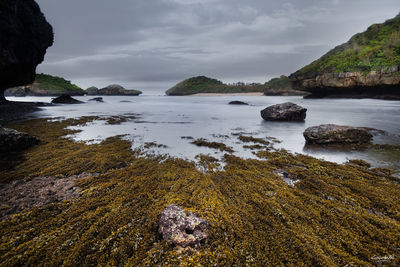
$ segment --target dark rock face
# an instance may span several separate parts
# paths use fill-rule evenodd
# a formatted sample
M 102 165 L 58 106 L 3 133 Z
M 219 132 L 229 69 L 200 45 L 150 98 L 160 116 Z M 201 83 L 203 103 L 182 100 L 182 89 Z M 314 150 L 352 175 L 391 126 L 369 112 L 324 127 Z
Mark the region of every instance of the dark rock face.
M 78 104 L 83 103 L 83 102 L 73 98 L 69 95 L 67 95 L 65 94 L 53 99 L 52 102 L 52 103 L 61 104 Z
M 204 219 L 197 217 L 194 213 L 190 212 L 187 215 L 184 210 L 184 209 L 176 205 L 172 204 L 165 209 L 161 214 L 159 225 L 159 232 L 162 236 L 164 240 L 175 245 L 183 247 L 199 247 L 201 242 L 205 240 L 208 236 L 207 229 L 209 227 L 208 222 Z
M 89 101 L 104 102 L 102 97 L 97 97 L 93 98 L 88 100 Z
M 247 105 L 249 104 L 241 101 L 232 101 L 227 104 L 232 105 Z
M 306 144 L 335 144 L 358 143 L 370 143 L 372 138 L 372 134 L 370 133 L 370 129 L 359 127 L 344 126 L 331 124 L 326 124 L 324 125 L 314 126 L 306 129 L 303 134 L 306 140 Z
M 36 66 L 43 61 L 46 49 L 53 44 L 53 31 L 51 26 L 46 20 L 35 0 L 1 0 L 0 3 L 0 95 L 0 101 L 5 101 L 4 92 L 7 88 L 28 84 L 34 82 L 35 76 Z
M 0 152 L 5 153 L 3 152 L 18 151 L 23 150 L 28 148 L 39 143 L 41 141 L 36 137 L 32 136 L 26 133 L 19 132 L 15 130 L 6 128 L 4 128 L 0 126 Z
M 286 103 L 270 106 L 261 111 L 261 116 L 264 120 L 273 121 L 303 121 L 306 117 L 306 113 L 307 109 L 290 102 L 286 102 Z

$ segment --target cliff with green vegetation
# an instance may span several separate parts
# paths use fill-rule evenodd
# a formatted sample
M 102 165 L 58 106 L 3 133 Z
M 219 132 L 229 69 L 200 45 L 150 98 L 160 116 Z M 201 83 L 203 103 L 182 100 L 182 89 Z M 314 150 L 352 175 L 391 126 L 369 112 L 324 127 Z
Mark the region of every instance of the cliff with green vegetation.
M 173 87 L 166 91 L 166 95 L 175 96 L 190 95 L 200 93 L 238 93 L 259 92 L 263 92 L 264 86 L 260 84 L 250 84 L 238 83 L 234 85 L 230 85 L 222 83 L 221 81 L 203 76 L 198 76 L 187 79 L 179 83 Z
M 6 126 L 38 137 L 43 142 L 21 154 L 7 154 L 0 166 L 0 182 L 5 184 L 14 181 L 14 188 L 37 181 L 47 181 L 36 188 L 27 187 L 28 200 L 40 201 L 39 206 L 29 208 L 30 202 L 20 210 L 10 201 L 25 197 L 12 190 L 0 207 L 0 214 L 6 215 L 0 222 L 0 261 L 2 266 L 42 265 L 53 266 L 270 266 L 380 266 L 400 266 L 400 185 L 389 169 L 371 167 L 366 161 L 353 160 L 341 165 L 299 154 L 291 154 L 284 150 L 277 151 L 270 148 L 267 141 L 254 138 L 237 138 L 245 146 L 252 142 L 265 147 L 258 152 L 259 159 L 241 159 L 226 152 L 223 169 L 219 168 L 219 161 L 211 156 L 200 156 L 198 165 L 191 161 L 163 156 L 143 157 L 136 151 L 132 151 L 130 141 L 119 137 L 111 137 L 99 144 L 89 144 L 64 138 L 79 132 L 69 126 L 84 125 L 100 118 L 88 117 L 68 120 L 38 119 L 13 123 Z M 209 235 L 200 248 L 178 248 L 166 242 L 157 232 L 161 212 L 171 204 L 175 204 L 195 213 L 209 222 Z M 70 197 L 58 202 L 61 193 Z M 283 178 L 297 181 L 292 184 L 285 182 Z M 53 190 L 63 184 L 62 190 Z
M 35 81 L 31 84 L 26 86 L 22 86 L 9 89 L 5 92 L 5 96 L 58 96 L 63 94 L 76 95 L 84 95 L 84 90 L 67 80 L 63 78 L 41 73 L 43 74 L 37 74 Z
M 387 94 L 400 96 L 400 15 L 381 24 L 373 24 L 364 32 L 356 34 L 347 42 L 333 49 L 319 59 L 315 61 L 294 73 L 290 77 L 294 84 L 294 88 L 308 91 L 317 96 L 322 96 L 332 94 L 350 94 L 357 95 L 367 94 L 379 96 Z
M 288 77 L 284 75 L 282 75 L 278 78 L 274 78 L 270 80 L 264 84 L 265 88 L 264 91 L 264 95 L 270 96 L 283 95 L 289 96 L 290 95 L 307 95 L 307 92 L 297 90 L 293 89 L 292 84 L 292 83 Z

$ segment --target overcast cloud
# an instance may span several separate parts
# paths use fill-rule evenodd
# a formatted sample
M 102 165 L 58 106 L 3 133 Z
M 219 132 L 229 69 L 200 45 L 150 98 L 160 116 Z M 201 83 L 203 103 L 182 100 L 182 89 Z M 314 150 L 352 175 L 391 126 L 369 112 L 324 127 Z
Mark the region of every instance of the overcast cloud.
M 94 85 L 100 87 L 116 82 L 128 88 L 136 88 L 144 91 L 157 89 L 165 90 L 179 81 L 193 76 L 204 75 L 228 82 L 242 81 L 247 82 L 264 82 L 273 77 L 283 74 L 287 75 L 316 59 L 335 46 L 347 41 L 353 34 L 363 31 L 372 23 L 380 23 L 400 13 L 400 0 L 297 0 L 279 1 L 257 0 L 61 0 L 37 0 L 48 20 L 54 26 L 55 36 L 55 43 L 48 51 L 44 62 L 38 68 L 38 72 L 43 72 L 64 77 L 84 88 Z

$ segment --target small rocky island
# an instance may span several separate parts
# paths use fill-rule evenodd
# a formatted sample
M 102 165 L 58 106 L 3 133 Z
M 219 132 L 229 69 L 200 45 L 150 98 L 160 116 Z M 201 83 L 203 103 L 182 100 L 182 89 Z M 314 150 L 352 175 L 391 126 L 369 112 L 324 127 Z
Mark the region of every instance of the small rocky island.
M 179 83 L 173 87 L 166 91 L 166 95 L 172 96 L 176 96 L 191 95 L 201 93 L 241 93 L 260 92 L 264 92 L 264 85 L 255 83 L 251 84 L 238 83 L 234 84 L 226 84 L 216 79 L 211 78 L 204 76 L 197 76 L 185 80 Z
M 338 46 L 324 55 L 319 59 L 290 75 L 290 79 L 293 83 L 294 89 L 307 91 L 311 93 L 310 97 L 341 97 L 364 98 L 362 97 L 385 99 L 400 99 L 400 41 L 399 37 L 400 19 L 400 15 L 381 24 L 373 24 L 364 32 L 354 35 L 348 42 Z
M 108 96 L 114 95 L 137 96 L 143 93 L 142 92 L 138 90 L 130 89 L 126 89 L 120 85 L 114 84 L 103 88 L 99 89 L 96 87 L 90 87 L 85 90 L 86 95 L 104 95 L 102 96 L 110 95 Z

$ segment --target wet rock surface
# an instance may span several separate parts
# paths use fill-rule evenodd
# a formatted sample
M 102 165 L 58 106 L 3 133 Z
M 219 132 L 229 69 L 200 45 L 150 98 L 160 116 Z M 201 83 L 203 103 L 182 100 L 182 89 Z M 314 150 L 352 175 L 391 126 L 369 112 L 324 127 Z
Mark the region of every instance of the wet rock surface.
M 97 97 L 93 98 L 88 100 L 88 101 L 103 102 L 104 102 L 102 97 Z
M 356 127 L 346 126 L 331 124 L 326 124 L 324 125 L 314 126 L 306 129 L 303 134 L 306 140 L 306 144 L 335 144 L 358 143 L 360 144 L 365 143 L 370 143 L 372 139 L 371 129 L 360 127 Z
M 307 109 L 295 104 L 291 102 L 285 102 L 287 103 L 273 105 L 268 107 L 261 111 L 261 116 L 264 120 L 271 121 L 304 121 L 306 117 L 306 113 Z
M 237 100 L 233 101 L 232 101 L 227 104 L 231 105 L 250 105 L 248 103 L 240 101 L 235 101 Z
M 205 240 L 208 236 L 207 230 L 209 226 L 208 222 L 204 219 L 197 217 L 193 212 L 186 213 L 184 209 L 174 204 L 172 204 L 165 209 L 161 214 L 159 225 L 159 232 L 162 236 L 164 240 L 177 246 L 186 247 L 193 247 L 195 248 L 200 246 L 201 242 Z
M 13 214 L 35 207 L 44 205 L 60 201 L 68 200 L 79 197 L 80 189 L 74 185 L 77 180 L 91 177 L 97 175 L 92 173 L 81 173 L 83 174 L 60 178 L 55 176 L 39 177 L 31 179 L 24 179 L 12 181 L 11 183 L 0 185 L 0 221 L 8 218 Z
M 64 94 L 58 97 L 53 99 L 51 102 L 57 104 L 78 104 L 83 103 L 83 102 L 73 98 L 69 95 Z
M 40 141 L 37 137 L 29 135 L 30 134 L 19 132 L 17 131 L 12 129 L 4 128 L 0 125 L 0 153 L 3 153 L 23 150 L 35 145 L 39 143 Z
M 51 26 L 46 20 L 35 0 L 1 0 L 0 3 L 0 95 L 0 102 L 5 101 L 4 94 L 5 90 L 12 87 L 32 83 L 35 77 L 36 66 L 43 61 L 46 49 L 53 44 L 53 31 Z

